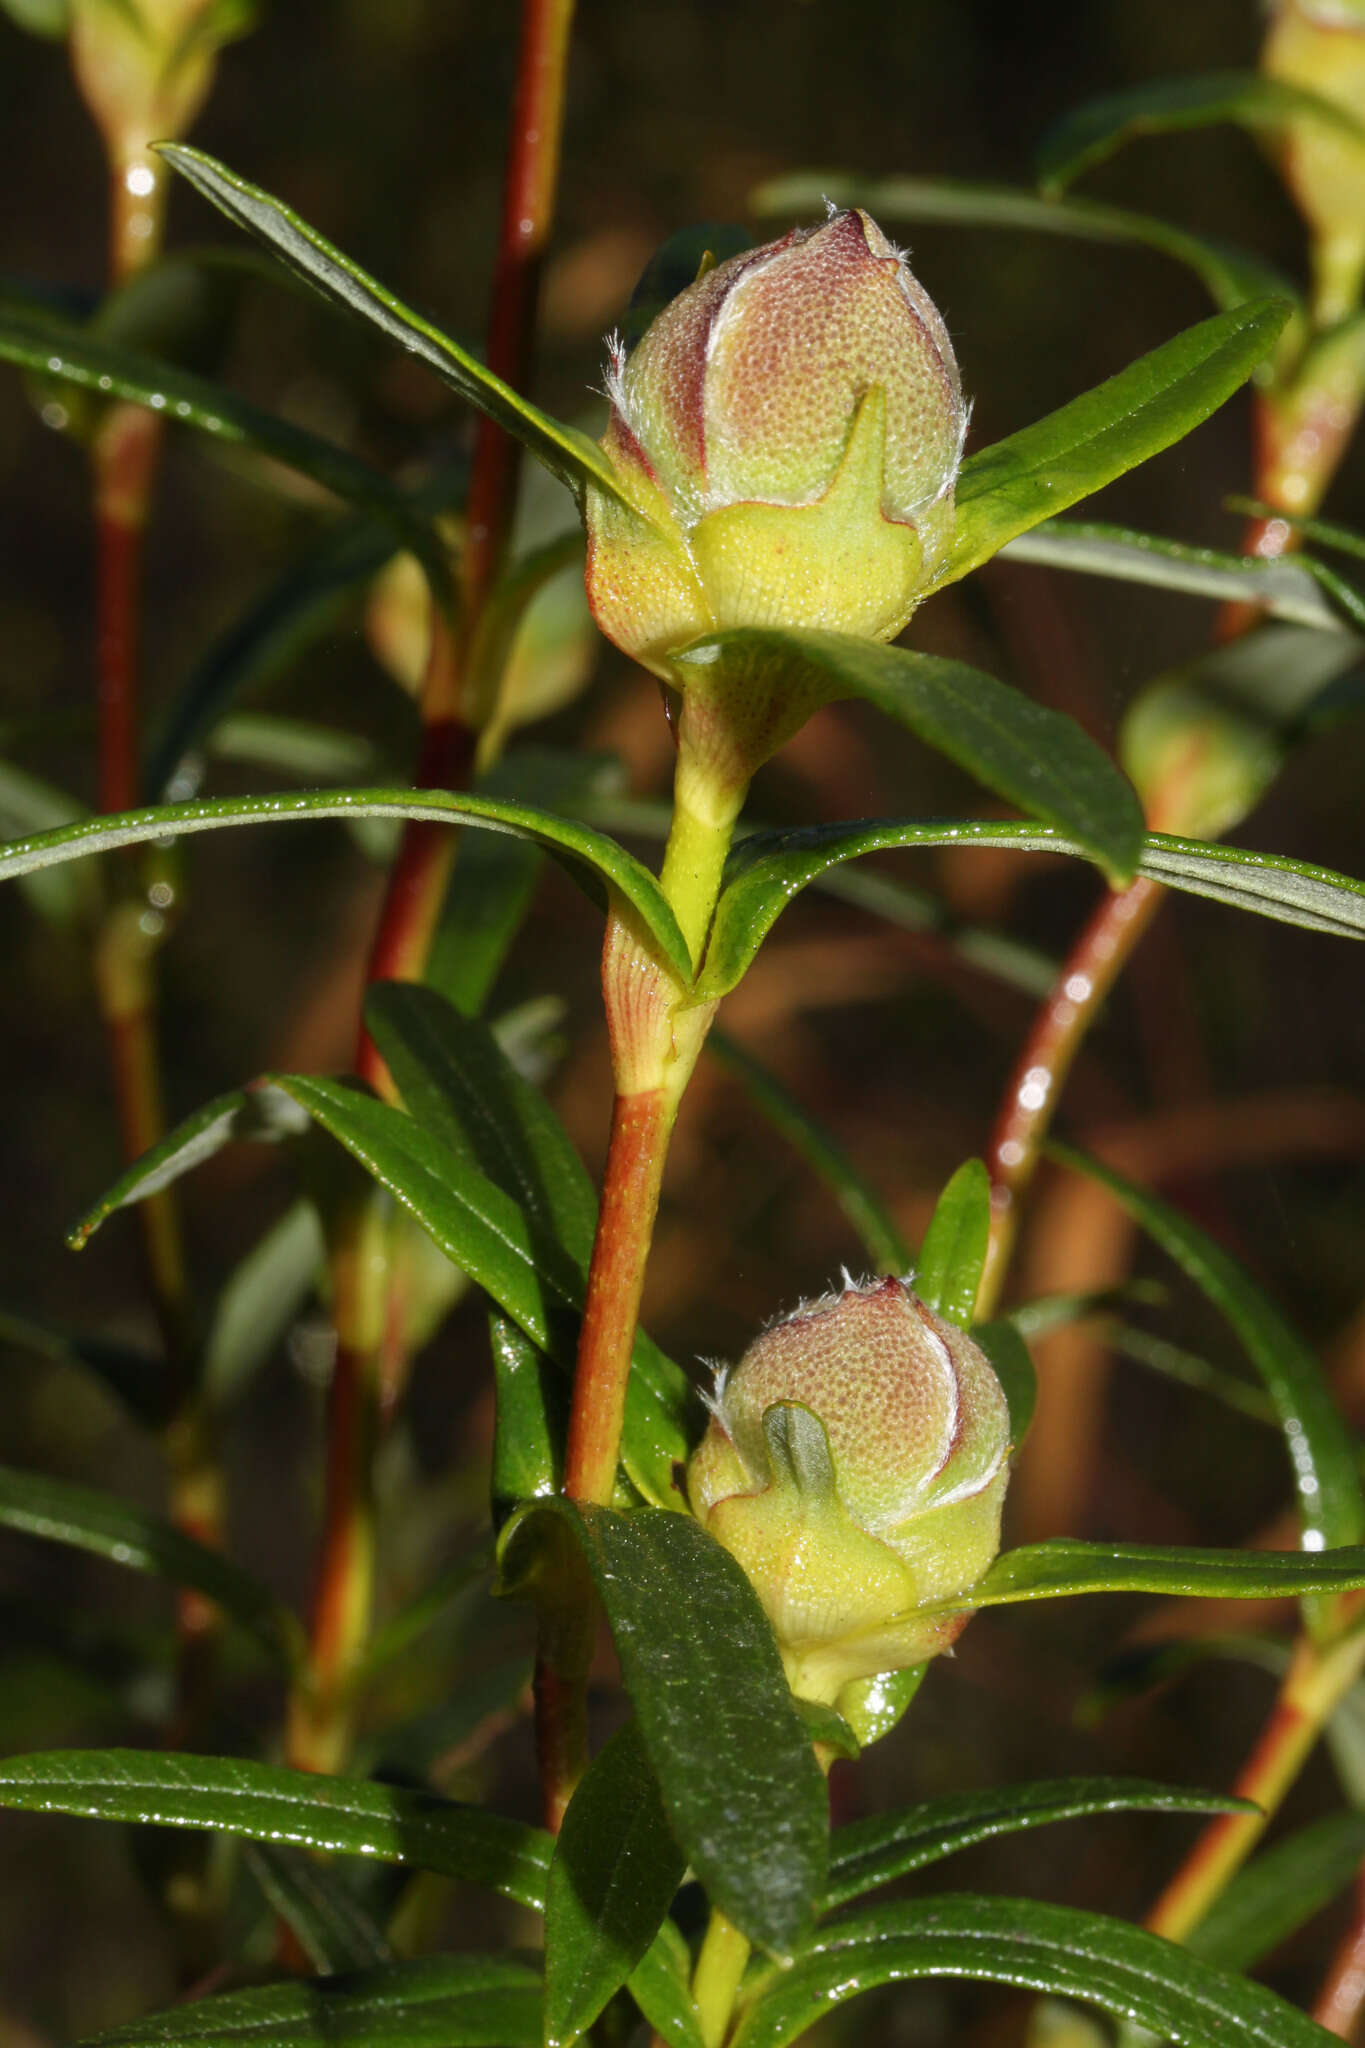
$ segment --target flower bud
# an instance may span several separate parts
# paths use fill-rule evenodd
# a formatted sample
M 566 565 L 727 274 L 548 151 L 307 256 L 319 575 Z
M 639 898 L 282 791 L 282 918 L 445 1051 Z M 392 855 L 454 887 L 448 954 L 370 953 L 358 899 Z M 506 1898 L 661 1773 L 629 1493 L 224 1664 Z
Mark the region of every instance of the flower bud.
M 1314 237 L 1315 298 L 1318 323 L 1323 326 L 1350 313 L 1357 302 L 1365 259 L 1365 145 L 1343 128 L 1309 116 L 1287 122 L 1279 145 L 1283 171 Z M 1360 126 L 1365 127 L 1365 0 L 1277 0 L 1262 58 L 1262 70 L 1271 77 L 1308 90 L 1337 105 Z
M 743 626 L 826 627 L 884 640 L 900 632 L 931 580 L 952 533 L 953 493 L 967 418 L 951 343 L 938 312 L 899 254 L 868 215 L 854 209 L 705 271 L 659 314 L 629 356 L 614 344 L 607 383 L 613 413 L 603 442 L 626 504 L 588 492 L 588 593 L 600 627 L 622 649 L 664 674 L 668 652 L 707 632 Z
M 747 1570 L 775 1630 L 793 1692 L 837 1706 L 843 1693 L 871 1676 L 917 1665 L 952 1643 L 967 1614 L 925 1611 L 969 1593 L 996 1555 L 1010 1446 L 1006 1396 L 984 1354 L 965 1332 L 933 1314 L 904 1283 L 893 1278 L 831 1296 L 768 1328 L 732 1371 L 718 1374 L 709 1427 L 688 1468 L 692 1511 Z

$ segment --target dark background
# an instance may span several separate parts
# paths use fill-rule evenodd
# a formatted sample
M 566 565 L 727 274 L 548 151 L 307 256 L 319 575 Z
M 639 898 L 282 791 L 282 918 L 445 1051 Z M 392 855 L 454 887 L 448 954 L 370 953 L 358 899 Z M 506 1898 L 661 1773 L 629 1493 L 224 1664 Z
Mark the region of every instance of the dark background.
M 1164 74 L 1253 64 L 1261 27 L 1251 0 L 1097 0 L 1040 6 L 773 0 L 664 5 L 582 0 L 576 26 L 558 229 L 547 275 L 536 395 L 554 411 L 589 417 L 602 346 L 652 248 L 693 220 L 744 220 L 750 190 L 783 171 L 812 168 L 1029 181 L 1031 152 L 1048 122 L 1077 99 Z M 1207 1112 L 1222 1136 L 1172 1190 L 1231 1241 L 1352 1387 L 1365 1384 L 1361 1286 L 1361 967 L 1358 949 L 1188 900 L 1170 903 L 1077 1069 L 1064 1119 L 1074 1133 Z M 280 0 L 251 38 L 228 49 L 193 139 L 278 195 L 462 340 L 478 341 L 492 271 L 516 10 L 433 0 Z M 925 941 L 813 898 L 793 910 L 727 1020 L 839 1134 L 914 1239 L 947 1172 L 981 1147 L 1031 1004 Z M 189 852 L 187 909 L 164 957 L 166 1083 L 174 1115 L 269 1065 L 344 1070 L 380 873 L 338 825 L 200 839 Z M 849 1779 L 848 1810 L 1016 1776 L 1111 1768 L 1224 1785 L 1269 1703 L 1269 1679 L 1223 1662 L 1099 1726 L 1078 1731 L 1074 1708 L 1136 1617 L 1129 1603 L 1068 1605 L 979 1621 L 927 1685 L 912 1722 Z M 0 1308 L 139 1339 L 150 1335 L 126 1217 L 75 1261 L 60 1234 L 118 1167 L 103 1044 L 80 943 L 43 925 L 17 890 L 0 893 L 4 1091 Z M 981 446 L 1071 397 L 1209 310 L 1194 278 L 1152 254 L 1007 233 L 893 227 L 951 327 Z M 678 1136 L 646 1311 L 677 1356 L 736 1356 L 760 1322 L 860 1257 L 844 1218 L 727 1081 L 705 1067 Z M 162 1903 L 193 1860 L 91 1824 L 3 1817 L 0 1874 L 0 2047 L 88 2031 L 175 1995 L 196 1942 Z M 91 798 L 91 549 L 83 452 L 42 424 L 17 375 L 0 374 L 0 721 L 15 759 Z M 1000 564 L 929 605 L 911 639 L 1009 676 L 1108 739 L 1138 685 L 1206 645 L 1212 611 L 1202 602 Z M 1243 1542 L 1284 1504 L 1285 1474 L 1273 1435 L 1125 1364 L 1107 1382 L 1107 1416 L 1069 1484 L 1073 1532 L 1189 1542 Z M 153 709 L 325 517 L 316 497 L 184 438 L 170 443 L 149 546 L 147 692 Z M 306 297 L 249 282 L 220 332 L 218 373 L 236 388 L 395 469 L 466 446 L 470 419 L 430 377 Z M 0 1746 L 148 1741 L 156 1702 L 44 1636 L 33 1617 L 70 1607 L 95 1645 L 162 1642 L 168 1613 L 162 1589 L 15 1537 L 0 1548 Z M 58 47 L 0 25 L 0 270 L 97 294 L 105 240 L 102 157 Z M 389 1457 L 394 1585 L 440 1561 L 450 1525 L 470 1525 L 486 1428 L 483 1318 L 465 1305 L 424 1357 Z M 225 1442 L 237 1551 L 283 1592 L 304 1596 L 316 1506 L 319 1393 L 305 1329 L 251 1390 Z M 1250 247 L 1299 274 L 1302 230 L 1269 165 L 1246 135 L 1227 129 L 1136 144 L 1086 189 Z M 829 712 L 759 782 L 753 810 L 772 818 L 953 811 L 980 801 L 955 773 L 856 711 Z M 3 1358 L 0 1458 L 158 1500 L 157 1450 L 87 1377 L 17 1349 Z M 554 989 L 567 998 L 554 1096 L 596 1170 L 609 1085 L 595 998 L 596 917 L 558 874 L 547 876 L 494 1007 Z M 1188 1838 L 1185 1824 L 1112 1821 L 1034 1834 L 949 1867 L 945 1878 L 1140 1914 Z M 1251 481 L 1245 393 L 1187 441 L 1110 491 L 1100 514 L 1210 545 L 1235 546 L 1240 523 L 1220 501 Z M 1096 896 L 1089 870 L 971 854 L 897 864 L 970 916 L 1060 955 Z M 1240 838 L 1359 872 L 1358 728 L 1303 747 Z M 414 740 L 412 709 L 370 658 L 356 617 L 328 635 L 256 701 L 369 735 L 402 773 Z M 209 1293 L 290 1194 L 277 1158 L 231 1152 L 183 1185 L 196 1273 Z M 621 751 L 638 794 L 666 788 L 668 741 L 653 690 L 606 649 L 591 689 L 535 738 Z M 883 2039 L 934 2042 L 966 2011 L 985 2039 L 1007 2024 L 1000 2002 L 920 1990 L 887 2007 Z M 528 1734 L 519 1721 L 455 1787 L 532 1812 Z M 219 1742 L 267 1745 L 277 1701 L 240 1672 Z M 1160 1328 L 1235 1365 L 1229 1340 L 1178 1287 Z M 1277 1961 L 1275 1982 L 1307 1996 L 1329 1948 L 1324 1923 Z M 230 232 L 194 193 L 172 197 L 171 241 L 221 240 Z M 1359 456 L 1349 458 L 1328 507 L 1364 525 Z M 1295 1799 L 1300 1820 L 1332 1796 L 1320 1761 Z M 264 786 L 260 774 L 214 768 L 214 788 Z M 1028 1493 L 1043 1534 L 1050 1476 Z M 443 1930 L 470 1939 L 467 1901 Z

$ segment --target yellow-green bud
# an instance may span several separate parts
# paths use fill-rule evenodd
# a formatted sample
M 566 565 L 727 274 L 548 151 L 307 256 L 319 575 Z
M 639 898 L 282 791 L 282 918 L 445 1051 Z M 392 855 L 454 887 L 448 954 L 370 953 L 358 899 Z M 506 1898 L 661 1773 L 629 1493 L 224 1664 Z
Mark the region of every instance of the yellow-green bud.
M 745 1568 L 773 1625 L 793 1692 L 837 1707 L 844 1690 L 870 1677 L 921 1663 L 950 1644 L 966 1621 L 966 1610 L 931 1611 L 969 1593 L 997 1554 L 1010 1447 L 1008 1410 L 1002 1388 L 984 1354 L 965 1332 L 941 1319 L 895 1278 L 846 1291 L 801 1309 L 761 1334 L 734 1370 L 718 1373 L 709 1427 L 688 1468 L 693 1512 Z
M 590 489 L 586 506 L 589 598 L 600 627 L 619 647 L 664 674 L 667 653 L 707 632 L 745 626 L 826 627 L 884 640 L 900 632 L 929 583 L 951 537 L 954 486 L 967 419 L 954 354 L 942 319 L 901 256 L 866 213 L 854 209 L 711 268 L 660 313 L 628 356 L 614 343 L 607 384 L 613 412 L 603 443 L 627 506 Z
M 1280 153 L 1284 175 L 1314 236 L 1315 308 L 1319 324 L 1325 325 L 1348 314 L 1357 304 L 1365 261 L 1365 145 L 1319 119 L 1290 120 L 1282 133 Z M 1365 127 L 1365 4 L 1360 0 L 1278 0 L 1262 57 L 1262 70 L 1269 76 L 1320 94 Z

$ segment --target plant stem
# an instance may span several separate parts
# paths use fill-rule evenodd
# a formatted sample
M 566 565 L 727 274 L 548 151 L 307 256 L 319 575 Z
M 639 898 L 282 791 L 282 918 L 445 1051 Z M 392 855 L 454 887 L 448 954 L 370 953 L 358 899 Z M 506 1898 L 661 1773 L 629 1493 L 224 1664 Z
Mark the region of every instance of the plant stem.
M 986 1159 L 991 1173 L 991 1233 L 977 1312 L 981 1319 L 989 1318 L 999 1297 L 1017 1231 L 1019 1203 L 1032 1178 L 1061 1090 L 1083 1041 L 1108 992 L 1139 941 L 1165 892 L 1160 885 L 1142 878 L 1106 897 L 1084 928 L 1035 1019 L 1006 1087 Z
M 1224 1815 L 1204 1828 L 1188 1858 L 1154 1905 L 1146 1924 L 1153 1931 L 1178 1942 L 1186 1939 L 1254 1848 L 1287 1793 L 1333 1711 L 1360 1674 L 1365 1661 L 1365 1635 L 1357 1629 L 1322 1646 L 1301 1635 L 1271 1714 L 1233 1789 L 1236 1795 L 1256 1802 L 1259 1812 Z
M 1339 1945 L 1312 2011 L 1312 2018 L 1327 2031 L 1347 2040 L 1354 2039 L 1365 2000 L 1365 1870 L 1357 1880 L 1355 1915 L 1351 1926 Z
M 704 2048 L 721 2048 L 728 2032 L 736 1995 L 750 1954 L 750 1943 L 718 1908 L 713 1907 L 698 1959 L 692 1983 L 692 1996 Z

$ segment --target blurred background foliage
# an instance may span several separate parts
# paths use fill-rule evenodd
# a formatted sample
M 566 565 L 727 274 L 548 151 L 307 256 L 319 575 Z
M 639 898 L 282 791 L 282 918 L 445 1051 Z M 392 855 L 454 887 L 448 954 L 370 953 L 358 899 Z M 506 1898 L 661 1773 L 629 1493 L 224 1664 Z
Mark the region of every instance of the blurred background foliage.
M 1030 9 L 993 0 L 579 0 L 557 233 L 546 280 L 536 396 L 591 426 L 603 346 L 652 250 L 688 222 L 743 222 L 755 186 L 796 168 L 1027 182 L 1042 129 L 1077 99 L 1176 72 L 1254 65 L 1262 26 L 1252 0 L 1056 0 Z M 1169 903 L 1078 1061 L 1063 1126 L 1161 1186 L 1236 1248 L 1323 1354 L 1347 1410 L 1365 1419 L 1362 950 L 1186 898 Z M 267 187 L 465 342 L 481 333 L 496 236 L 516 10 L 455 0 L 278 0 L 255 35 L 228 48 L 193 140 Z M 832 1128 L 914 1243 L 950 1170 L 979 1150 L 1036 997 L 955 950 L 955 922 L 997 928 L 1045 959 L 1061 957 L 1098 888 L 1081 866 L 967 850 L 891 863 L 945 905 L 945 928 L 913 933 L 814 894 L 803 898 L 726 1011 L 725 1026 Z M 842 1777 L 844 1813 L 1014 1777 L 1093 1768 L 1223 1786 L 1269 1703 L 1267 1673 L 1220 1659 L 1102 1717 L 1085 1710 L 1105 1661 L 1190 1617 L 1074 1602 L 980 1618 L 927 1683 L 911 1724 Z M 186 909 L 162 955 L 166 1090 L 175 1116 L 265 1067 L 344 1070 L 382 877 L 372 843 L 327 825 L 223 834 L 194 845 Z M 83 945 L 0 892 L 0 1021 L 6 1069 L 0 1310 L 152 1346 L 127 1217 L 74 1261 L 61 1231 L 118 1169 L 117 1141 Z M 1255 1540 L 1285 1497 L 1276 1434 L 1109 1352 L 1091 1325 L 1039 1345 L 1045 1413 L 1014 1488 L 1011 1532 L 1234 1544 Z M 9 2048 L 107 2025 L 182 1991 L 205 1893 L 202 1850 L 116 1829 L 5 1814 L 0 1820 L 0 2045 Z M 1208 310 L 1194 278 L 1148 251 L 925 225 L 910 236 L 915 267 L 950 323 L 982 446 L 1087 388 Z M 673 1355 L 736 1357 L 759 1323 L 861 1257 L 849 1224 L 716 1061 L 706 1061 L 683 1113 L 649 1275 L 645 1320 Z M 93 791 L 91 544 L 86 469 L 61 400 L 0 376 L 0 752 L 90 801 Z M 169 1594 L 62 1549 L 0 1538 L 0 1748 L 154 1739 L 171 1652 Z M 1142 682 L 1206 646 L 1212 612 L 1200 601 L 999 561 L 918 614 L 912 642 L 1008 676 L 1109 743 Z M 213 274 L 198 360 L 236 390 L 398 472 L 465 455 L 473 422 L 426 373 L 284 284 L 242 267 Z M 216 639 L 325 528 L 332 510 L 312 487 L 173 436 L 157 496 L 146 574 L 148 710 L 153 719 Z M 89 304 L 105 268 L 104 165 L 61 50 L 0 22 L 0 270 Z M 429 1341 L 385 1454 L 383 1600 L 421 1586 L 479 1528 L 491 1421 L 485 1315 L 467 1299 Z M 306 1310 L 224 1425 L 233 1547 L 282 1594 L 304 1598 L 315 1531 L 326 1321 Z M 456 1669 L 486 1686 L 471 1726 L 434 1725 L 396 1765 L 533 1815 L 529 1723 L 517 1707 L 522 1625 L 469 1593 L 375 1701 L 375 1727 L 438 1709 Z M 1091 176 L 1085 190 L 1302 267 L 1302 232 L 1276 177 L 1245 134 L 1219 129 L 1139 143 Z M 959 811 L 977 797 L 945 764 L 849 705 L 821 713 L 756 784 L 752 813 L 772 821 Z M 611 1093 L 597 992 L 595 916 L 558 871 L 545 873 L 494 1007 L 556 994 L 550 1091 L 595 1172 Z M 0 1458 L 157 1501 L 156 1449 L 79 1364 L 3 1347 Z M 1184 1822 L 1131 1816 L 1046 1831 L 972 1853 L 950 1879 L 1140 1916 L 1184 1844 Z M 1041 1178 L 1013 1293 L 1145 1276 L 1172 1290 L 1161 1326 L 1234 1371 L 1229 1337 L 1090 1192 Z M 241 702 L 360 736 L 400 781 L 417 739 L 414 704 L 376 662 L 356 603 Z M 1222 502 L 1251 479 L 1247 394 L 1086 512 L 1231 549 L 1242 523 Z M 1354 873 L 1361 869 L 1359 725 L 1303 745 L 1238 838 Z M 618 757 L 631 796 L 664 791 L 671 747 L 655 689 L 603 644 L 588 689 L 533 738 Z M 277 1152 L 236 1147 L 183 1184 L 194 1272 L 210 1293 L 292 1196 Z M 1011 2039 L 1019 2014 L 999 1996 L 934 1986 L 903 1994 L 874 2021 L 886 2042 Z M 246 1653 L 234 1652 L 210 1747 L 258 1747 L 279 1703 Z M 407 1909 L 464 1946 L 496 1909 L 424 1879 Z M 1327 1914 L 1274 1958 L 1271 1981 L 1308 1999 L 1339 1924 Z M 222 240 L 217 218 L 185 187 L 172 194 L 171 247 Z M 1328 516 L 1365 526 L 1365 468 L 1357 448 L 1332 486 Z M 1331 1759 L 1314 1761 L 1281 1825 L 1301 1824 L 1333 1799 Z M 216 757 L 206 770 L 216 791 L 271 786 L 259 762 Z

